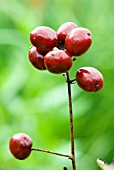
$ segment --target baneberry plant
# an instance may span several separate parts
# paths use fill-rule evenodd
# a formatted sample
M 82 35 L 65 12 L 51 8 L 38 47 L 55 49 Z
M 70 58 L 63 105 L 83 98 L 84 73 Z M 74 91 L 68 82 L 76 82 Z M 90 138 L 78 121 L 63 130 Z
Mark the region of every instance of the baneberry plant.
M 72 106 L 71 85 L 74 84 L 76 81 L 79 86 L 79 87 L 88 92 L 96 92 L 100 90 L 103 86 L 103 77 L 101 73 L 96 69 L 92 67 L 83 67 L 78 70 L 73 80 L 70 79 L 69 71 L 72 67 L 72 64 L 74 60 L 75 59 L 83 54 L 88 50 L 92 43 L 92 35 L 90 31 L 86 28 L 78 27 L 75 23 L 69 22 L 62 24 L 56 32 L 52 29 L 48 27 L 44 26 L 40 26 L 34 29 L 30 34 L 30 40 L 32 44 L 32 46 L 29 51 L 28 56 L 31 63 L 35 68 L 39 70 L 46 71 L 46 70 L 54 74 L 63 74 L 65 78 L 67 84 L 68 90 L 69 115 L 70 123 L 70 131 L 71 149 L 71 153 L 67 155 L 59 153 L 46 150 L 36 149 L 38 148 L 32 148 L 32 141 L 30 137 L 25 134 L 21 133 L 13 135 L 13 136 L 10 140 L 9 147 L 12 154 L 15 158 L 22 160 L 27 158 L 31 153 L 31 151 L 39 151 L 57 155 L 65 157 L 70 159 L 72 163 L 72 170 L 76 170 L 75 148 L 74 143 L 74 136 L 73 115 Z M 67 170 L 66 166 L 62 169 Z M 75 58 L 71 57 L 74 56 Z

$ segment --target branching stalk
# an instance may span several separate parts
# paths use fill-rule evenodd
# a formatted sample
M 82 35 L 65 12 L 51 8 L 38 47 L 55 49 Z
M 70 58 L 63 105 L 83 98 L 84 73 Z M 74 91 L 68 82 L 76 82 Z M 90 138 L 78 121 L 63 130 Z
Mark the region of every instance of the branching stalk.
M 70 155 L 69 155 L 58 153 L 51 151 L 40 149 L 36 148 L 32 148 L 31 151 L 36 151 L 43 152 L 56 155 L 69 158 L 70 159 L 72 159 Z
M 74 132 L 73 123 L 73 119 L 72 104 L 71 89 L 71 85 L 75 80 L 76 82 L 76 79 L 72 80 L 70 80 L 69 74 L 67 71 L 64 75 L 65 78 L 67 83 L 68 89 L 68 95 L 69 105 L 69 109 L 70 125 L 70 131 L 71 147 L 71 155 L 68 155 L 59 153 L 46 150 L 44 150 L 36 148 L 32 148 L 31 151 L 38 151 L 47 153 L 56 155 L 64 157 L 68 157 L 66 158 L 71 159 L 72 163 L 72 169 L 75 170 L 76 170 L 76 167 L 75 154 L 74 138 Z M 64 170 L 67 170 L 66 166 L 65 168 L 64 166 Z

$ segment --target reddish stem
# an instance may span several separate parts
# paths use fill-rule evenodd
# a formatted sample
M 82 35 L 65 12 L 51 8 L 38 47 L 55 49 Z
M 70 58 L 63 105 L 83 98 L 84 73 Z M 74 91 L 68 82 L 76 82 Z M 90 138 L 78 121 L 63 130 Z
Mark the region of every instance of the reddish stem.
M 66 75 L 67 81 L 68 91 L 69 105 L 70 120 L 70 130 L 71 144 L 71 154 L 72 158 L 71 161 L 72 159 L 72 164 L 73 170 L 76 170 L 75 153 L 74 138 L 74 132 L 73 123 L 73 119 L 72 104 L 71 89 L 71 81 L 69 75 L 68 71 L 67 73 L 66 71 Z

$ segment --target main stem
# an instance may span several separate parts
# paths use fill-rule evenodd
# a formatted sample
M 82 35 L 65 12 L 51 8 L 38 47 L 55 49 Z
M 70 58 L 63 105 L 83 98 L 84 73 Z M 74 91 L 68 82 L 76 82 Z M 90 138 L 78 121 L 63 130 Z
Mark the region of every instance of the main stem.
M 68 94 L 69 102 L 69 106 L 70 120 L 70 130 L 71 144 L 71 153 L 72 157 L 71 161 L 72 159 L 72 164 L 73 170 L 76 170 L 75 153 L 74 138 L 74 132 L 73 123 L 73 119 L 72 104 L 71 89 L 71 81 L 69 75 L 68 71 L 67 73 L 66 71 L 66 77 L 68 89 Z

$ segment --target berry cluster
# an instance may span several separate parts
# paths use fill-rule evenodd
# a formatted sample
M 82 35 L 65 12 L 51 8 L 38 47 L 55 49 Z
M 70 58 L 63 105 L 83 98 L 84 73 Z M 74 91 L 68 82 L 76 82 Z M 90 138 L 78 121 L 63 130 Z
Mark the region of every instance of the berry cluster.
M 56 32 L 52 29 L 48 27 L 44 26 L 40 26 L 34 29 L 30 34 L 30 40 L 33 46 L 30 48 L 29 53 L 29 59 L 33 66 L 39 70 L 47 70 L 52 73 L 57 74 L 61 74 L 66 72 L 70 70 L 72 66 L 73 60 L 72 56 L 78 57 L 85 53 L 89 48 L 91 46 L 92 40 L 92 36 L 91 32 L 87 29 L 86 28 L 78 27 L 75 23 L 71 22 L 66 22 L 60 26 Z M 76 80 L 78 85 L 84 90 L 90 92 L 94 92 L 98 91 L 102 88 L 103 84 L 103 77 L 99 71 L 94 68 L 90 67 L 83 67 L 78 70 L 76 74 Z
M 89 48 L 92 42 L 92 37 L 91 33 L 88 29 L 80 27 L 78 27 L 75 23 L 69 22 L 66 23 L 62 24 L 56 32 L 52 29 L 48 27 L 44 26 L 40 26 L 34 29 L 30 34 L 30 40 L 33 46 L 30 48 L 28 56 L 30 61 L 35 68 L 39 70 L 47 70 L 52 73 L 57 74 L 62 74 L 67 72 L 71 69 L 73 61 L 72 55 L 77 57 L 80 56 L 86 52 Z M 70 84 L 71 83 L 75 80 L 79 86 L 79 87 L 88 92 L 96 92 L 100 90 L 102 88 L 103 84 L 103 77 L 101 73 L 96 69 L 92 67 L 82 67 L 76 72 L 76 76 L 74 80 L 69 80 Z M 20 133 L 13 135 L 13 136 L 10 140 L 9 147 L 11 152 L 15 158 L 22 160 L 27 158 L 30 154 L 33 149 L 32 148 L 32 142 L 31 138 L 27 135 L 22 133 Z

